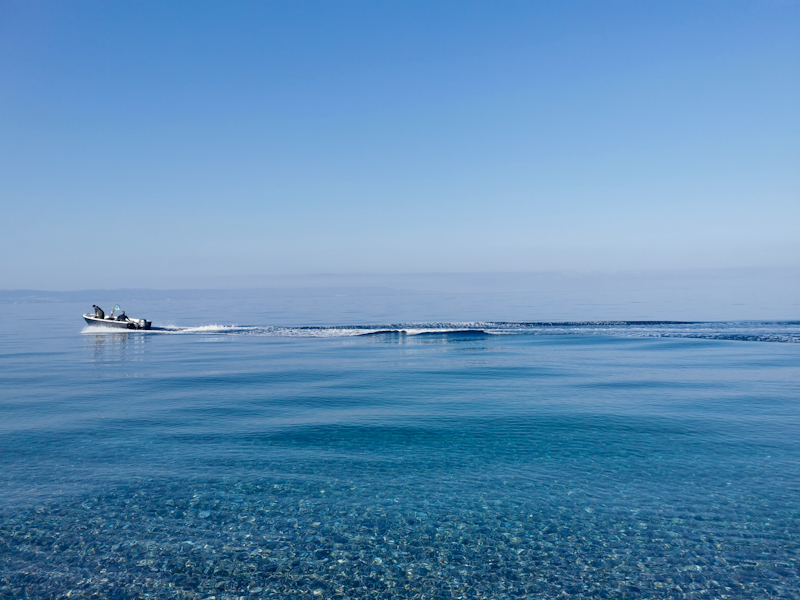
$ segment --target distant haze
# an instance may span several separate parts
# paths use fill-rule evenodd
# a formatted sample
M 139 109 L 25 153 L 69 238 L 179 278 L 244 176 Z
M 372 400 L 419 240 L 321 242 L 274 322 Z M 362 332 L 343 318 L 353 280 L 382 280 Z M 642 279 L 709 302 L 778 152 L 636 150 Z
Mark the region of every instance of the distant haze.
M 451 321 L 537 321 L 678 320 L 682 321 L 777 320 L 800 321 L 800 268 L 727 269 L 565 273 L 493 273 L 473 274 L 441 273 L 406 275 L 342 275 L 286 276 L 220 279 L 214 288 L 176 287 L 180 283 L 191 285 L 192 281 L 173 280 L 173 286 L 160 289 L 92 289 L 67 292 L 32 290 L 0 291 L 0 304 L 79 303 L 73 308 L 76 317 L 95 303 L 108 307 L 118 303 L 137 314 L 146 314 L 158 320 L 169 316 L 181 324 L 192 318 L 198 323 L 289 324 L 293 325 Z M 22 307 L 23 311 L 51 311 L 47 308 Z
M 772 297 L 790 297 L 784 282 L 800 268 L 800 5 L 796 2 L 316 2 L 260 3 L 5 1 L 0 16 L 0 289 L 72 290 L 117 287 L 201 288 L 294 286 L 383 285 L 400 276 L 404 288 L 415 288 L 414 277 L 442 280 L 436 273 L 474 274 L 479 290 L 500 289 L 520 273 L 583 273 L 583 290 L 597 273 L 662 273 L 653 280 L 671 281 L 669 273 L 716 273 L 742 290 L 760 277 L 782 287 Z

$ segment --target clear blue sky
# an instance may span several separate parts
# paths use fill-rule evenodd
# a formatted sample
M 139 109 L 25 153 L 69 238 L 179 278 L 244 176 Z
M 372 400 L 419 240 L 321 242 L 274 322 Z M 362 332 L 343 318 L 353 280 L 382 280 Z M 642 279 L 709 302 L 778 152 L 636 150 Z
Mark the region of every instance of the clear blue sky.
M 800 265 L 800 3 L 794 1 L 340 2 L 51 2 L 0 0 L 0 288 L 54 289 L 151 285 L 177 277 L 334 273 L 392 273 L 658 269 Z

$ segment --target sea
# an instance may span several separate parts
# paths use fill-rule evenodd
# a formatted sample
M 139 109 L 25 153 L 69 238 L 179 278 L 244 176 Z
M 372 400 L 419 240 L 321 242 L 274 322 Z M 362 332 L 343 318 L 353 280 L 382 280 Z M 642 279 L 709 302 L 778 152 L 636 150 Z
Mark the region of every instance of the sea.
M 624 314 L 577 308 L 570 319 L 546 319 L 522 299 L 463 295 L 349 295 L 345 292 L 268 298 L 198 297 L 127 300 L 111 293 L 92 301 L 35 299 L 0 304 L 0 598 L 302 599 L 800 598 L 800 320 L 624 319 Z M 122 332 L 86 326 L 81 314 L 120 303 L 130 316 L 152 319 L 153 330 Z

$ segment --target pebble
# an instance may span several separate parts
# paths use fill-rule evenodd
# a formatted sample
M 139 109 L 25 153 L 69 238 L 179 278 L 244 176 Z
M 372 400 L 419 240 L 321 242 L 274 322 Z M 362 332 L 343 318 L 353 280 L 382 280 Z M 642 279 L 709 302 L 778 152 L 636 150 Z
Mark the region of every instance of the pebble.
M 631 506 L 593 503 L 591 512 L 586 511 L 586 495 L 553 487 L 520 488 L 502 498 L 488 498 L 482 488 L 427 488 L 423 494 L 354 482 L 324 481 L 325 495 L 320 492 L 320 482 L 288 479 L 253 481 L 148 481 L 78 498 L 54 500 L 34 508 L 5 510 L 0 517 L 0 598 L 166 598 L 226 600 L 260 598 L 497 598 L 708 598 L 799 598 L 797 514 L 772 512 L 769 531 L 752 520 L 753 505 L 716 498 L 719 514 L 699 521 L 683 508 L 661 504 Z

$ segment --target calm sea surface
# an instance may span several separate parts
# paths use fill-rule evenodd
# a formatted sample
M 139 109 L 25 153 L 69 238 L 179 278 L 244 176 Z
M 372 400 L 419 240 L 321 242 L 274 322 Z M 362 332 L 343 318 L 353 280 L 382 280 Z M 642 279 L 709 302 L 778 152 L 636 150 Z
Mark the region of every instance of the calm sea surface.
M 800 322 L 672 323 L 544 323 L 525 320 L 451 322 L 477 311 L 463 304 L 448 317 L 446 298 L 433 307 L 422 300 L 381 299 L 359 302 L 286 299 L 269 305 L 199 300 L 126 305 L 131 316 L 152 318 L 158 331 L 113 333 L 87 329 L 79 316 L 92 304 L 0 304 L 0 598 L 800 598 Z

